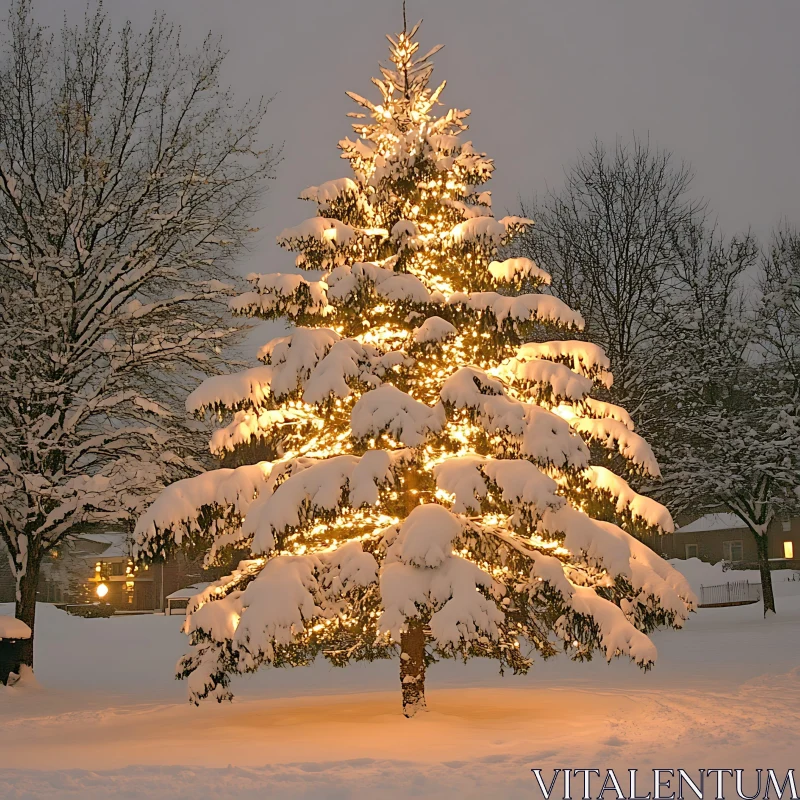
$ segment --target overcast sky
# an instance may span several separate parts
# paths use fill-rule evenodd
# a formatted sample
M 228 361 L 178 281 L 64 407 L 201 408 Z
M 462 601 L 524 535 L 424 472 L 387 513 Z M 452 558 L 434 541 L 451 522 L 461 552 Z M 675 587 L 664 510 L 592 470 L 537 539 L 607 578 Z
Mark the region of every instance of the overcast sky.
M 495 158 L 497 168 L 491 185 L 496 211 L 517 209 L 517 196 L 529 197 L 561 182 L 563 167 L 596 136 L 608 142 L 636 131 L 693 164 L 696 173 L 695 192 L 707 198 L 726 233 L 750 226 L 763 235 L 784 216 L 800 225 L 800 0 L 417 0 L 408 0 L 410 22 L 422 17 L 421 47 L 446 44 L 435 60 L 434 79 L 448 79 L 444 103 L 473 110 L 470 135 L 476 147 Z M 375 98 L 377 91 L 368 81 L 388 52 L 384 35 L 402 28 L 400 0 L 104 0 L 111 19 L 146 26 L 154 10 L 161 9 L 183 27 L 185 37 L 199 42 L 209 29 L 221 35 L 230 52 L 225 77 L 240 96 L 277 95 L 265 122 L 265 140 L 284 144 L 283 155 L 259 221 L 263 232 L 244 270 L 272 271 L 287 268 L 293 257 L 273 244 L 277 232 L 313 214 L 314 206 L 295 199 L 304 187 L 348 174 L 346 163 L 338 159 L 337 141 L 351 132 L 345 113 L 356 108 L 343 92 L 350 90 Z M 40 20 L 57 27 L 64 12 L 77 21 L 85 8 L 85 0 L 33 0 Z

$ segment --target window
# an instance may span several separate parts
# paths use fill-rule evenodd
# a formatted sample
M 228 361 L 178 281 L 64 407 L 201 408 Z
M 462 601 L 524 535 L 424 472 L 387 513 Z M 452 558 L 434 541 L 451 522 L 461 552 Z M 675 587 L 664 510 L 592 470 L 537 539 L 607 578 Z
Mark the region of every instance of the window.
M 695 542 L 695 544 L 685 544 L 685 559 L 695 558 L 699 558 L 698 546 Z
M 122 576 L 124 573 L 124 565 L 120 562 L 112 562 L 110 565 L 110 576 Z
M 782 528 L 783 532 L 790 532 L 791 530 L 791 519 L 789 518 L 785 518 L 782 522 Z
M 785 541 L 783 544 L 784 558 L 789 559 L 794 559 L 793 550 L 793 541 Z
M 723 559 L 730 562 L 739 562 L 743 560 L 743 552 L 741 539 L 734 541 L 727 541 L 723 542 Z

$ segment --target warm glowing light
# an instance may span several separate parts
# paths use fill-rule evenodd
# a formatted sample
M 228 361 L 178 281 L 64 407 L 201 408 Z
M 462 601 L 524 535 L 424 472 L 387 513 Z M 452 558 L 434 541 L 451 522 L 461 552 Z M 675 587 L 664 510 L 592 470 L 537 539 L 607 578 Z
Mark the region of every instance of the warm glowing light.
M 793 550 L 793 541 L 785 541 L 783 544 L 784 554 L 784 558 L 790 559 L 794 559 Z
M 552 409 L 552 412 L 568 421 L 572 421 L 578 417 L 573 406 L 566 404 L 560 404 Z
M 101 599 L 107 596 L 109 589 L 105 583 L 102 583 L 97 586 L 96 591 L 96 595 Z

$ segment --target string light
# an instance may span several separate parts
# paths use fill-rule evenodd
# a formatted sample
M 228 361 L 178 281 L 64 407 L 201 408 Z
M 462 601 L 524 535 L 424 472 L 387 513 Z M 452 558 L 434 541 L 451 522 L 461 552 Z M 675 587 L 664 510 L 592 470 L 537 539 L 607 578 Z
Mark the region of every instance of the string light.
M 454 110 L 437 117 L 432 113 L 444 85 L 430 89 L 427 59 L 414 60 L 419 45 L 403 32 L 393 41 L 389 59 L 395 68 L 382 69 L 381 102 L 375 104 L 351 94 L 366 111 L 352 126 L 358 139 L 341 141 L 342 156 L 353 169 L 355 181 L 337 183 L 334 191 L 312 186 L 322 223 L 285 232 L 280 245 L 299 251 L 297 267 L 322 273 L 318 281 L 290 285 L 291 295 L 256 286 L 269 317 L 281 312 L 303 327 L 328 328 L 334 343 L 300 364 L 289 391 L 275 397 L 266 386 L 263 408 L 240 411 L 225 446 L 252 437 L 276 442 L 283 455 L 270 469 L 339 457 L 383 449 L 397 457 L 387 475 L 375 478 L 377 504 L 353 507 L 350 481 L 306 491 L 285 528 L 274 522 L 275 545 L 268 555 L 253 559 L 198 598 L 194 613 L 210 602 L 237 600 L 273 558 L 297 558 L 317 571 L 313 615 L 291 628 L 291 644 L 271 642 L 261 650 L 238 636 L 239 664 L 248 670 L 261 661 L 300 663 L 320 651 L 342 664 L 354 653 L 367 658 L 383 656 L 396 637 L 378 627 L 380 595 L 366 586 L 342 596 L 324 565 L 346 544 L 357 543 L 375 564 L 387 559 L 405 518 L 431 502 L 454 509 L 465 490 L 439 484 L 436 470 L 454 459 L 472 459 L 479 465 L 498 457 L 532 461 L 554 484 L 552 505 L 563 500 L 587 516 L 595 499 L 582 464 L 577 468 L 568 454 L 530 453 L 524 436 L 529 415 L 543 411 L 582 448 L 576 425 L 599 411 L 584 402 L 559 396 L 551 382 L 526 379 L 520 347 L 541 321 L 537 313 L 501 316 L 497 305 L 466 302 L 460 294 L 509 298 L 508 288 L 534 291 L 544 279 L 534 273 L 512 285 L 502 283 L 490 269 L 500 250 L 527 222 L 513 218 L 504 225 L 491 216 L 491 197 L 477 190 L 492 176 L 494 162 L 461 139 L 468 113 Z M 591 633 L 577 632 L 565 597 L 532 569 L 540 556 L 560 563 L 567 585 L 602 588 L 607 596 L 632 597 L 630 615 L 652 613 L 660 620 L 677 619 L 580 552 L 565 547 L 565 532 L 546 520 L 547 505 L 508 495 L 476 466 L 473 506 L 460 516 L 464 531 L 452 541 L 452 554 L 476 566 L 487 578 L 474 589 L 491 598 L 503 614 L 494 641 L 482 635 L 453 646 L 446 654 L 490 655 L 522 671 L 531 663 L 520 651 L 520 638 L 547 655 L 552 654 L 551 629 L 581 658 L 590 652 Z M 432 413 L 444 409 L 439 422 L 409 448 L 405 426 L 377 411 L 374 424 L 361 439 L 352 435 L 350 418 L 359 399 L 385 382 L 394 385 Z M 609 372 L 586 352 L 555 348 L 534 357 L 565 365 L 592 382 L 609 385 Z M 467 405 L 443 402 L 443 386 L 457 371 L 469 366 L 485 381 Z M 420 342 L 419 331 L 434 316 L 449 326 L 443 336 Z M 560 611 L 551 628 L 539 620 L 530 604 Z M 325 384 L 322 401 L 309 390 L 312 380 Z M 229 618 L 234 633 L 242 617 L 238 611 Z M 277 372 L 285 366 L 263 358 Z M 502 414 L 489 401 L 506 403 Z M 229 529 L 221 522 L 220 542 Z M 195 643 L 206 641 L 198 630 Z M 282 480 L 294 480 L 290 469 Z

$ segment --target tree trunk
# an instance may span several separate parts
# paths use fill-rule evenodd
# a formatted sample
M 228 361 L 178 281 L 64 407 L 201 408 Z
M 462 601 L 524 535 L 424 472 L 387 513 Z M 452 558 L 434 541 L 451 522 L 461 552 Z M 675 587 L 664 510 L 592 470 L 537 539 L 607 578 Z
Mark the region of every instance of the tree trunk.
M 765 533 L 764 535 L 756 536 L 758 559 L 762 588 L 764 614 L 765 618 L 768 612 L 776 613 L 772 582 L 768 554 L 768 538 Z
M 419 620 L 411 618 L 408 622 L 408 630 L 401 635 L 400 679 L 401 679 L 403 702 L 403 712 L 406 717 L 413 717 L 417 712 L 426 710 L 424 691 L 425 669 L 424 653 L 425 649 L 425 639 L 424 624 Z
M 16 602 L 15 614 L 16 618 L 24 622 L 31 630 L 31 638 L 23 641 L 21 647 L 21 664 L 33 668 L 33 649 L 35 628 L 36 600 L 41 559 L 36 553 L 29 551 L 28 555 L 27 572 L 20 582 L 19 595 Z

